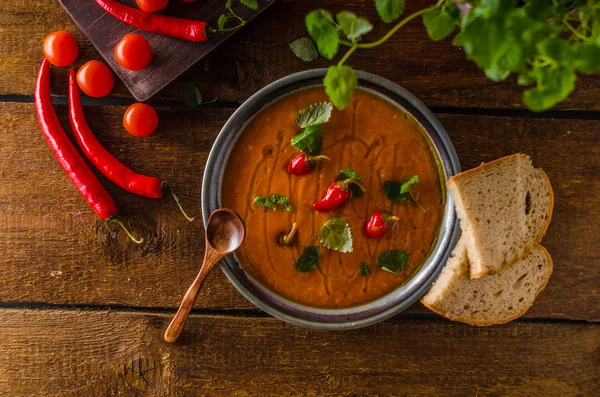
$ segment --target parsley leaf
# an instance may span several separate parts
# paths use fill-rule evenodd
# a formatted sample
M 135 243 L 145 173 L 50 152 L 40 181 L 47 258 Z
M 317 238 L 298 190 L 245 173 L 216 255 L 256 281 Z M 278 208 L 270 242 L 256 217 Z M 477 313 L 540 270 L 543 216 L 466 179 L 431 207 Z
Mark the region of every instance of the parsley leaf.
M 600 69 L 600 48 L 596 45 L 589 43 L 584 44 L 576 46 L 574 51 L 575 55 L 574 65 L 577 70 L 584 73 L 592 73 Z M 600 20 L 598 22 L 598 28 L 600 31 Z M 599 20 L 600 18 L 600 11 L 599 9 L 598 14 Z
M 341 170 L 335 181 L 341 181 L 349 179 L 353 179 L 358 181 L 362 181 L 359 175 L 355 170 L 350 169 Z M 364 196 L 364 192 L 361 186 L 352 183 L 348 187 L 351 191 L 353 197 L 360 197 Z
M 334 65 L 329 67 L 326 75 L 323 81 L 327 95 L 328 95 L 334 105 L 340 110 L 346 108 L 350 102 L 351 97 L 354 90 L 358 84 L 358 79 L 353 69 L 348 66 L 343 65 L 341 66 Z
M 409 262 L 410 256 L 406 251 L 398 250 L 393 250 L 387 251 L 380 254 L 377 259 L 377 262 L 381 269 L 392 273 L 397 274 L 407 266 Z
M 319 55 L 314 43 L 309 37 L 302 37 L 290 43 L 290 47 L 293 52 L 297 57 L 303 61 L 307 62 L 311 62 L 317 59 Z
M 306 108 L 301 110 L 298 114 L 295 120 L 296 124 L 301 128 L 305 128 L 311 126 L 322 124 L 328 122 L 331 116 L 332 106 L 331 102 L 323 102 L 319 103 L 315 103 L 310 105 Z
M 323 135 L 321 127 L 318 124 L 309 126 L 303 131 L 294 136 L 291 141 L 291 145 L 298 150 L 299 150 L 310 155 L 317 155 L 321 153 L 323 146 Z
M 203 98 L 201 93 L 198 87 L 194 83 L 190 82 L 186 82 L 184 85 L 184 101 L 186 105 L 190 107 L 194 107 L 199 105 L 203 103 Z
M 283 210 L 287 211 L 291 211 L 295 208 L 290 204 L 288 199 L 284 196 L 273 194 L 266 197 L 260 196 L 255 197 L 253 202 L 258 205 L 275 210 L 278 204 Z
M 259 7 L 258 6 L 257 0 L 239 0 L 240 2 L 241 3 L 247 7 L 253 10 L 255 10 Z
M 370 275 L 372 271 L 369 265 L 363 262 L 359 264 L 359 274 L 364 277 L 366 277 Z
M 419 179 L 417 175 L 415 175 L 407 181 L 403 183 L 398 181 L 386 181 L 383 186 L 384 194 L 394 203 L 403 203 L 411 199 L 410 191 L 410 187 L 414 184 L 419 182 Z
M 337 30 L 333 22 L 333 18 L 330 12 L 322 9 L 318 9 L 306 15 L 305 22 L 310 37 L 316 42 L 319 53 L 324 57 L 331 60 L 338 52 L 340 38 Z
M 316 245 L 308 245 L 304 250 L 302 254 L 294 264 L 294 266 L 298 272 L 310 272 L 314 271 L 317 267 L 320 256 L 320 247 Z
M 536 71 L 540 78 L 542 84 L 535 87 L 531 88 L 524 92 L 523 100 L 527 107 L 534 111 L 543 111 L 555 105 L 559 102 L 566 98 L 575 86 L 575 74 L 572 68 L 564 67 L 544 67 Z
M 364 35 L 371 31 L 373 28 L 372 24 L 365 18 L 358 17 L 353 13 L 349 11 L 342 11 L 336 14 L 336 19 L 342 31 L 345 35 L 351 42 L 355 42 L 361 39 L 363 35 Z
M 325 223 L 318 231 L 318 236 L 319 240 L 326 248 L 344 253 L 353 251 L 351 230 L 349 225 L 343 218 L 332 218 Z
M 376 9 L 383 22 L 389 23 L 400 17 L 404 10 L 405 6 L 405 0 L 375 0 Z
M 438 9 L 433 10 L 423 15 L 423 22 L 430 38 L 435 41 L 441 40 L 447 37 L 453 31 L 456 26 L 460 24 L 460 11 L 455 3 L 445 3 L 448 5 L 440 10 Z
M 225 14 L 221 14 L 218 19 L 217 25 L 219 30 L 223 30 L 224 28 L 228 18 L 227 17 Z

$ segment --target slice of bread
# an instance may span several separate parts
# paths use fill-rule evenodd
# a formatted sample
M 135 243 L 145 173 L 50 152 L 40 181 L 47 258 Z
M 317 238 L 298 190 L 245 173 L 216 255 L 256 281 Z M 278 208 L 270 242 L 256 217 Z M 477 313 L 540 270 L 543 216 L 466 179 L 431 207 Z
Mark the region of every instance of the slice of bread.
M 554 203 L 552 187 L 547 176 L 543 170 L 534 168 L 529 157 L 523 154 L 515 154 L 482 165 L 476 168 L 456 175 L 447 182 L 448 189 L 454 199 L 457 213 L 460 219 L 470 266 L 470 277 L 475 278 L 495 273 L 504 268 L 508 267 L 526 255 L 534 245 L 540 242 L 550 222 Z
M 469 264 L 466 252 L 465 240 L 461 237 L 453 253 L 435 283 L 421 300 L 423 304 L 433 311 L 451 320 L 479 326 L 486 326 L 505 323 L 521 316 L 530 308 L 539 292 L 543 290 L 549 279 L 553 270 L 551 257 L 542 246 L 537 245 L 521 260 L 493 275 L 474 279 L 469 279 Z

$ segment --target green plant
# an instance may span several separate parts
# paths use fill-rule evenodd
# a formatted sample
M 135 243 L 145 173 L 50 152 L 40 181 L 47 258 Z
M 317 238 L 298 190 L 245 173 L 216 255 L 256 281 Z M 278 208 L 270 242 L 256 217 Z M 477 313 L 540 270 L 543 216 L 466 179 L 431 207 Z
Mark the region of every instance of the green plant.
M 566 98 L 574 89 L 577 73 L 591 73 L 600 69 L 600 2 L 593 0 L 476 0 L 464 4 L 451 0 L 440 0 L 435 4 L 418 11 L 400 20 L 389 31 L 376 41 L 363 42 L 362 38 L 372 30 L 373 26 L 367 19 L 359 17 L 350 11 L 341 11 L 334 17 L 328 10 L 320 9 L 310 12 L 305 19 L 306 27 L 320 54 L 327 59 L 333 59 L 342 47 L 348 48 L 337 64 L 330 66 L 324 79 L 325 89 L 335 107 L 342 109 L 346 107 L 357 84 L 357 78 L 353 69 L 344 64 L 355 51 L 375 48 L 383 44 L 405 25 L 420 16 L 431 40 L 443 40 L 459 28 L 453 40 L 454 45 L 463 48 L 467 57 L 483 70 L 487 77 L 495 81 L 505 80 L 512 72 L 518 75 L 518 83 L 527 87 L 523 95 L 523 101 L 528 108 L 534 111 L 542 111 L 550 108 Z M 404 0 L 375 0 L 376 9 L 384 22 L 393 22 L 400 17 L 404 9 Z

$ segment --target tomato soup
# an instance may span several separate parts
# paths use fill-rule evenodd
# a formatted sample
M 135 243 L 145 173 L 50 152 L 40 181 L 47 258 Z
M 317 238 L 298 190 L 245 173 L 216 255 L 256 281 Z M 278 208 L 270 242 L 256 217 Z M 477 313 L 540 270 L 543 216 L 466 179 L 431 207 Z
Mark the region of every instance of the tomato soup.
M 444 194 L 439 174 L 439 164 L 422 129 L 411 116 L 384 99 L 364 90 L 356 89 L 349 106 L 341 111 L 334 108 L 329 121 L 321 125 L 324 137 L 322 154 L 331 159 L 319 163 L 311 173 L 303 176 L 289 175 L 287 165 L 298 152 L 291 144 L 292 138 L 301 130 L 295 122 L 298 112 L 312 104 L 328 100 L 323 88 L 309 88 L 292 93 L 266 106 L 250 121 L 232 150 L 224 176 L 222 191 L 222 205 L 238 212 L 246 224 L 247 238 L 236 254 L 243 269 L 256 280 L 278 294 L 305 305 L 327 308 L 349 307 L 371 301 L 393 290 L 408 280 L 426 260 L 436 241 L 443 215 Z M 341 253 L 321 246 L 318 264 L 313 272 L 300 272 L 293 266 L 308 245 L 319 245 L 318 232 L 320 227 L 332 217 L 344 218 L 350 227 L 353 244 L 352 252 Z M 354 169 L 365 185 L 364 197 L 354 197 L 342 208 L 329 212 L 317 212 L 312 207 L 343 169 Z M 389 232 L 381 238 L 367 238 L 362 231 L 364 223 L 374 211 L 385 211 L 399 218 Z M 411 186 L 410 191 L 414 199 L 403 203 L 392 203 L 384 193 L 383 186 L 386 181 L 405 181 L 418 175 L 419 182 Z M 379 254 L 393 249 L 402 250 L 409 254 L 408 264 L 396 274 L 383 270 L 377 262 Z M 268 209 L 253 203 L 256 196 L 284 195 L 295 208 L 291 211 Z M 297 223 L 297 239 L 292 246 L 278 245 L 278 235 L 289 231 Z M 370 274 L 359 271 L 361 264 L 369 265 Z

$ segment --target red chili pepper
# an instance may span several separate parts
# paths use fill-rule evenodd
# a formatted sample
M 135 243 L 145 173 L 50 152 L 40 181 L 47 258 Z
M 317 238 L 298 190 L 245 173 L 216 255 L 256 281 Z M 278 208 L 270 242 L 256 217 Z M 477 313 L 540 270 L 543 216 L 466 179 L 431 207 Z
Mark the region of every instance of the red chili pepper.
M 179 18 L 160 14 L 148 13 L 128 6 L 120 3 L 114 0 L 95 0 L 98 5 L 111 15 L 116 18 L 125 23 L 142 30 L 158 34 L 194 42 L 202 42 L 207 41 L 206 30 L 207 23 L 201 21 Z
M 107 151 L 97 139 L 89 127 L 85 118 L 81 102 L 81 98 L 76 79 L 76 72 L 71 68 L 69 83 L 69 112 L 71 127 L 78 143 L 85 155 L 94 165 L 99 170 L 109 179 L 122 188 L 132 193 L 142 196 L 153 198 L 162 198 L 164 193 L 171 193 L 181 211 L 186 218 L 191 222 L 194 218 L 189 217 L 184 211 L 178 198 L 171 190 L 169 186 L 158 178 L 139 174 L 124 165 Z
M 384 212 L 376 211 L 366 220 L 364 224 L 363 231 L 364 235 L 369 238 L 378 238 L 382 237 L 388 233 L 393 226 L 394 222 L 398 220 L 399 218 Z
M 361 181 L 353 179 L 347 179 L 345 180 L 336 182 L 329 186 L 326 191 L 320 199 L 312 205 L 313 209 L 320 212 L 328 212 L 340 208 L 346 204 L 352 196 L 352 193 L 350 189 L 350 184 L 354 184 L 358 186 L 364 191 L 364 186 Z
M 320 161 L 326 160 L 330 160 L 329 157 L 321 155 L 322 156 L 312 156 L 302 153 L 292 158 L 292 159 L 289 163 L 287 169 L 288 173 L 295 175 L 301 176 L 309 174 L 316 166 Z
M 38 122 L 46 140 L 56 158 L 63 169 L 88 203 L 102 219 L 114 222 L 120 225 L 134 242 L 141 243 L 143 239 L 137 241 L 125 227 L 119 218 L 117 204 L 100 182 L 64 132 L 52 105 L 50 95 L 50 69 L 48 60 L 44 59 L 40 68 L 34 94 L 34 100 Z

